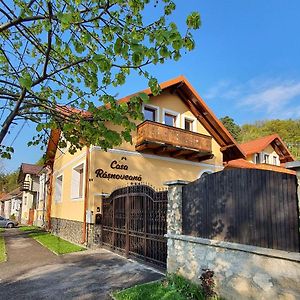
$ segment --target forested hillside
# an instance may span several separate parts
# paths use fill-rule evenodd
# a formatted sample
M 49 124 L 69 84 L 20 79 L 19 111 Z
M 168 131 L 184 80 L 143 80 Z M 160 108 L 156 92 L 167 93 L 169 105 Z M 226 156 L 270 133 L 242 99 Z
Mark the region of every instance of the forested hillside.
M 289 119 L 287 120 L 274 120 L 258 121 L 253 124 L 245 124 L 241 126 L 237 125 L 231 117 L 225 116 L 227 117 L 221 118 L 221 120 L 225 126 L 231 133 L 240 143 L 244 142 L 268 135 L 275 133 L 279 134 L 279 135 L 287 145 L 290 150 L 296 159 L 300 160 L 300 119 L 296 120 Z

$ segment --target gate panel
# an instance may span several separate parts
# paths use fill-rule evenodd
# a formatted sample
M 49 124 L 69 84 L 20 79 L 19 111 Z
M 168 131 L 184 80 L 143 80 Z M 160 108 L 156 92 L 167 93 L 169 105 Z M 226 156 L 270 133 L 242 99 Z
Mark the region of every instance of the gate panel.
M 166 217 L 167 211 L 167 191 L 157 192 L 149 186 L 143 185 L 133 185 L 125 188 L 118 189 L 112 193 L 110 197 L 103 200 L 103 212 L 102 241 L 103 245 L 108 247 L 113 250 L 123 253 L 127 256 L 133 256 L 146 261 L 162 266 L 166 265 L 167 248 L 165 235 L 167 231 Z

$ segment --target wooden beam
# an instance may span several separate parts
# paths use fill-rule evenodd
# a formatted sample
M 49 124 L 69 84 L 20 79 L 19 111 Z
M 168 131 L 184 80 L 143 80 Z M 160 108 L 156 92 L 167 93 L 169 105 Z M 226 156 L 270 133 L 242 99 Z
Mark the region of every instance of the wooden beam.
M 235 144 L 229 144 L 231 145 L 224 146 L 220 148 L 220 151 L 223 152 L 233 147 L 237 147 L 236 146 Z
M 199 162 L 210 159 L 211 159 L 215 156 L 212 154 L 208 154 L 210 155 L 206 155 L 199 157 Z
M 186 149 L 178 149 L 178 151 L 176 151 L 172 154 L 170 155 L 175 158 L 185 155 L 186 155 L 194 151 Z

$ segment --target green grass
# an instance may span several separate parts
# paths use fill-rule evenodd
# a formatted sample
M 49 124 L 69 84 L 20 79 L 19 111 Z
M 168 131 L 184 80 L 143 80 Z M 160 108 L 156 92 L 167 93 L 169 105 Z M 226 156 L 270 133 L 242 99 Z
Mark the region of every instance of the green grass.
M 5 244 L 4 237 L 2 236 L 0 236 L 0 263 L 6 261 L 6 253 Z
M 205 298 L 200 287 L 199 286 L 180 276 L 173 274 L 167 276 L 164 280 L 136 286 L 119 292 L 116 292 L 112 295 L 118 300 L 184 300 L 189 299 L 200 300 L 204 300 Z M 220 299 L 215 297 L 214 299 Z
M 47 248 L 56 254 L 61 255 L 61 254 L 65 254 L 75 252 L 86 250 L 86 249 L 77 245 L 71 243 L 58 237 L 46 232 L 42 231 L 38 232 L 30 233 L 29 236 L 33 238 Z
M 0 233 L 5 231 L 5 229 L 4 228 L 0 228 Z
M 35 226 L 22 226 L 18 228 L 20 229 L 19 230 L 26 232 L 26 231 L 30 231 L 43 230 L 39 227 Z

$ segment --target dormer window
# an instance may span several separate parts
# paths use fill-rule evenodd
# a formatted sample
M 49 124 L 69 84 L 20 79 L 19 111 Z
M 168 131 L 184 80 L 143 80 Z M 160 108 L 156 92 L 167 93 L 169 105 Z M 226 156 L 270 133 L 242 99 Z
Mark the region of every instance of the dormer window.
M 273 156 L 273 165 L 277 165 L 277 157 L 275 156 Z

